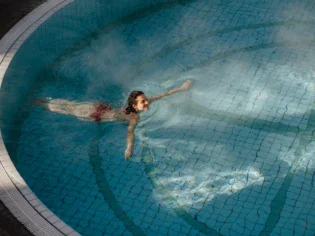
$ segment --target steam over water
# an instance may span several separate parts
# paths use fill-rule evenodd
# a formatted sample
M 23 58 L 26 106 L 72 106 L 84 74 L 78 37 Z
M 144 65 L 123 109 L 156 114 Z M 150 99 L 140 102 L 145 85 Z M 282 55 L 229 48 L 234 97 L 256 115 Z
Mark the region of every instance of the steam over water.
M 128 227 L 129 222 L 138 232 L 155 234 L 172 233 L 169 225 L 177 225 L 174 230 L 179 234 L 235 234 L 285 233 L 294 226 L 295 232 L 314 233 L 314 192 L 315 144 L 314 140 L 315 60 L 315 18 L 313 1 L 306 1 L 269 3 L 262 1 L 189 1 L 185 4 L 171 4 L 128 22 L 119 23 L 109 30 L 103 29 L 75 44 L 61 55 L 44 74 L 46 79 L 40 82 L 36 90 L 37 97 L 60 98 L 82 102 L 103 100 L 110 102 L 114 108 L 124 106 L 129 93 L 133 90 L 143 90 L 148 97 L 181 86 L 188 78 L 193 81 L 191 89 L 153 103 L 148 112 L 141 113 L 141 121 L 136 129 L 135 151 L 130 161 L 124 161 L 125 140 L 127 128 L 126 123 L 97 124 L 80 121 L 73 117 L 49 112 L 34 106 L 23 125 L 19 143 L 17 167 L 27 182 L 44 203 L 66 222 L 83 235 L 91 233 L 95 235 L 111 234 L 113 229 L 120 233 L 132 231 Z M 128 220 L 119 215 L 120 211 L 126 212 Z

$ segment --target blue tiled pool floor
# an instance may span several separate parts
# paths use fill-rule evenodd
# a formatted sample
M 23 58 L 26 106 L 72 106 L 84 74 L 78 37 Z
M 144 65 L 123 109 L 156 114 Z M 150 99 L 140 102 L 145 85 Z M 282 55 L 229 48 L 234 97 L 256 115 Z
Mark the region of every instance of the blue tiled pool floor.
M 58 59 L 48 74 L 55 79 L 41 85 L 38 89 L 38 96 L 59 97 L 84 101 L 100 97 L 123 104 L 128 92 L 138 88 L 151 95 L 162 92 L 179 85 L 188 78 L 194 80 L 190 91 L 156 102 L 148 113 L 142 114 L 141 121 L 136 130 L 135 155 L 127 162 L 123 156 L 126 145 L 125 139 L 127 126 L 123 123 L 97 124 L 83 122 L 72 117 L 49 112 L 38 107 L 32 107 L 29 115 L 23 124 L 18 150 L 16 166 L 30 187 L 49 208 L 73 228 L 83 235 L 315 235 L 315 105 L 315 2 L 311 0 L 295 1 L 211 1 L 201 0 L 161 5 L 129 22 L 122 21 L 110 30 L 103 30 Z M 115 88 L 111 94 L 101 94 L 104 87 Z

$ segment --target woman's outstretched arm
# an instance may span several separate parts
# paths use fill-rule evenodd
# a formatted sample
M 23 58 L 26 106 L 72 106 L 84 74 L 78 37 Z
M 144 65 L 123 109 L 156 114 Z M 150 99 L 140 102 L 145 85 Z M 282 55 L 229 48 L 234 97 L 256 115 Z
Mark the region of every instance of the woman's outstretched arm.
M 138 122 L 138 116 L 131 116 L 130 119 L 129 126 L 128 124 L 127 139 L 127 147 L 125 151 L 125 159 L 127 159 L 131 157 L 133 152 L 134 142 L 135 138 L 134 131 L 136 126 Z
M 158 95 L 148 98 L 148 102 L 151 103 L 154 101 L 158 100 L 164 97 L 171 95 L 175 93 L 184 91 L 189 89 L 192 82 L 191 80 L 187 80 L 181 87 L 170 90 L 169 91 L 162 94 Z

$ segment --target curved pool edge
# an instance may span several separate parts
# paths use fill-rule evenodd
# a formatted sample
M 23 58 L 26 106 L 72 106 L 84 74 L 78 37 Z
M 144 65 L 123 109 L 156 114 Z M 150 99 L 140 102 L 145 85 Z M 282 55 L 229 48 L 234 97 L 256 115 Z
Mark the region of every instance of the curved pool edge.
M 15 217 L 34 235 L 73 235 L 80 235 L 75 231 L 52 212 L 40 201 L 28 186 L 16 169 L 5 147 L 3 140 L 1 130 L 0 133 L 0 199 Z M 44 22 L 59 10 L 74 1 L 72 0 L 48 0 L 36 8 L 23 18 L 14 26 L 10 30 L 0 41 L 0 87 L 1 87 L 5 73 L 11 61 L 18 50 L 28 37 Z

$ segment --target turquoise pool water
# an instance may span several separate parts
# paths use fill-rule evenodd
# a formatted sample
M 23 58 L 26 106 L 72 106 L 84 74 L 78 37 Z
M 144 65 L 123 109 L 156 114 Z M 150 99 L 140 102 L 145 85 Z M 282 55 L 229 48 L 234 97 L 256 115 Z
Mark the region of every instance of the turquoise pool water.
M 87 2 L 77 1 L 61 11 L 35 33 L 16 57 L 4 81 L 26 75 L 32 86 L 28 87 L 27 102 L 39 96 L 81 101 L 107 100 L 114 107 L 123 106 L 130 90 L 142 90 L 148 95 L 153 95 L 181 85 L 187 79 L 193 79 L 192 90 L 155 102 L 149 111 L 141 114 L 141 123 L 137 126 L 134 156 L 128 162 L 123 158 L 127 125 L 123 122 L 101 124 L 84 122 L 70 116 L 54 113 L 25 104 L 14 131 L 3 135 L 19 172 L 39 198 L 57 215 L 82 235 L 314 235 L 315 231 L 315 170 L 315 55 L 315 4 L 312 0 L 294 1 L 221 1 L 162 1 L 154 3 L 141 2 L 132 10 L 126 10 L 123 3 L 114 5 L 100 1 Z M 27 65 L 25 53 L 38 42 L 42 42 L 37 49 L 44 62 L 22 72 L 18 70 L 20 63 Z M 61 26 L 60 41 L 51 39 L 52 32 Z M 109 21 L 104 20 L 111 8 L 118 9 Z M 77 20 L 76 27 L 70 28 Z M 78 17 L 79 13 L 86 17 Z

